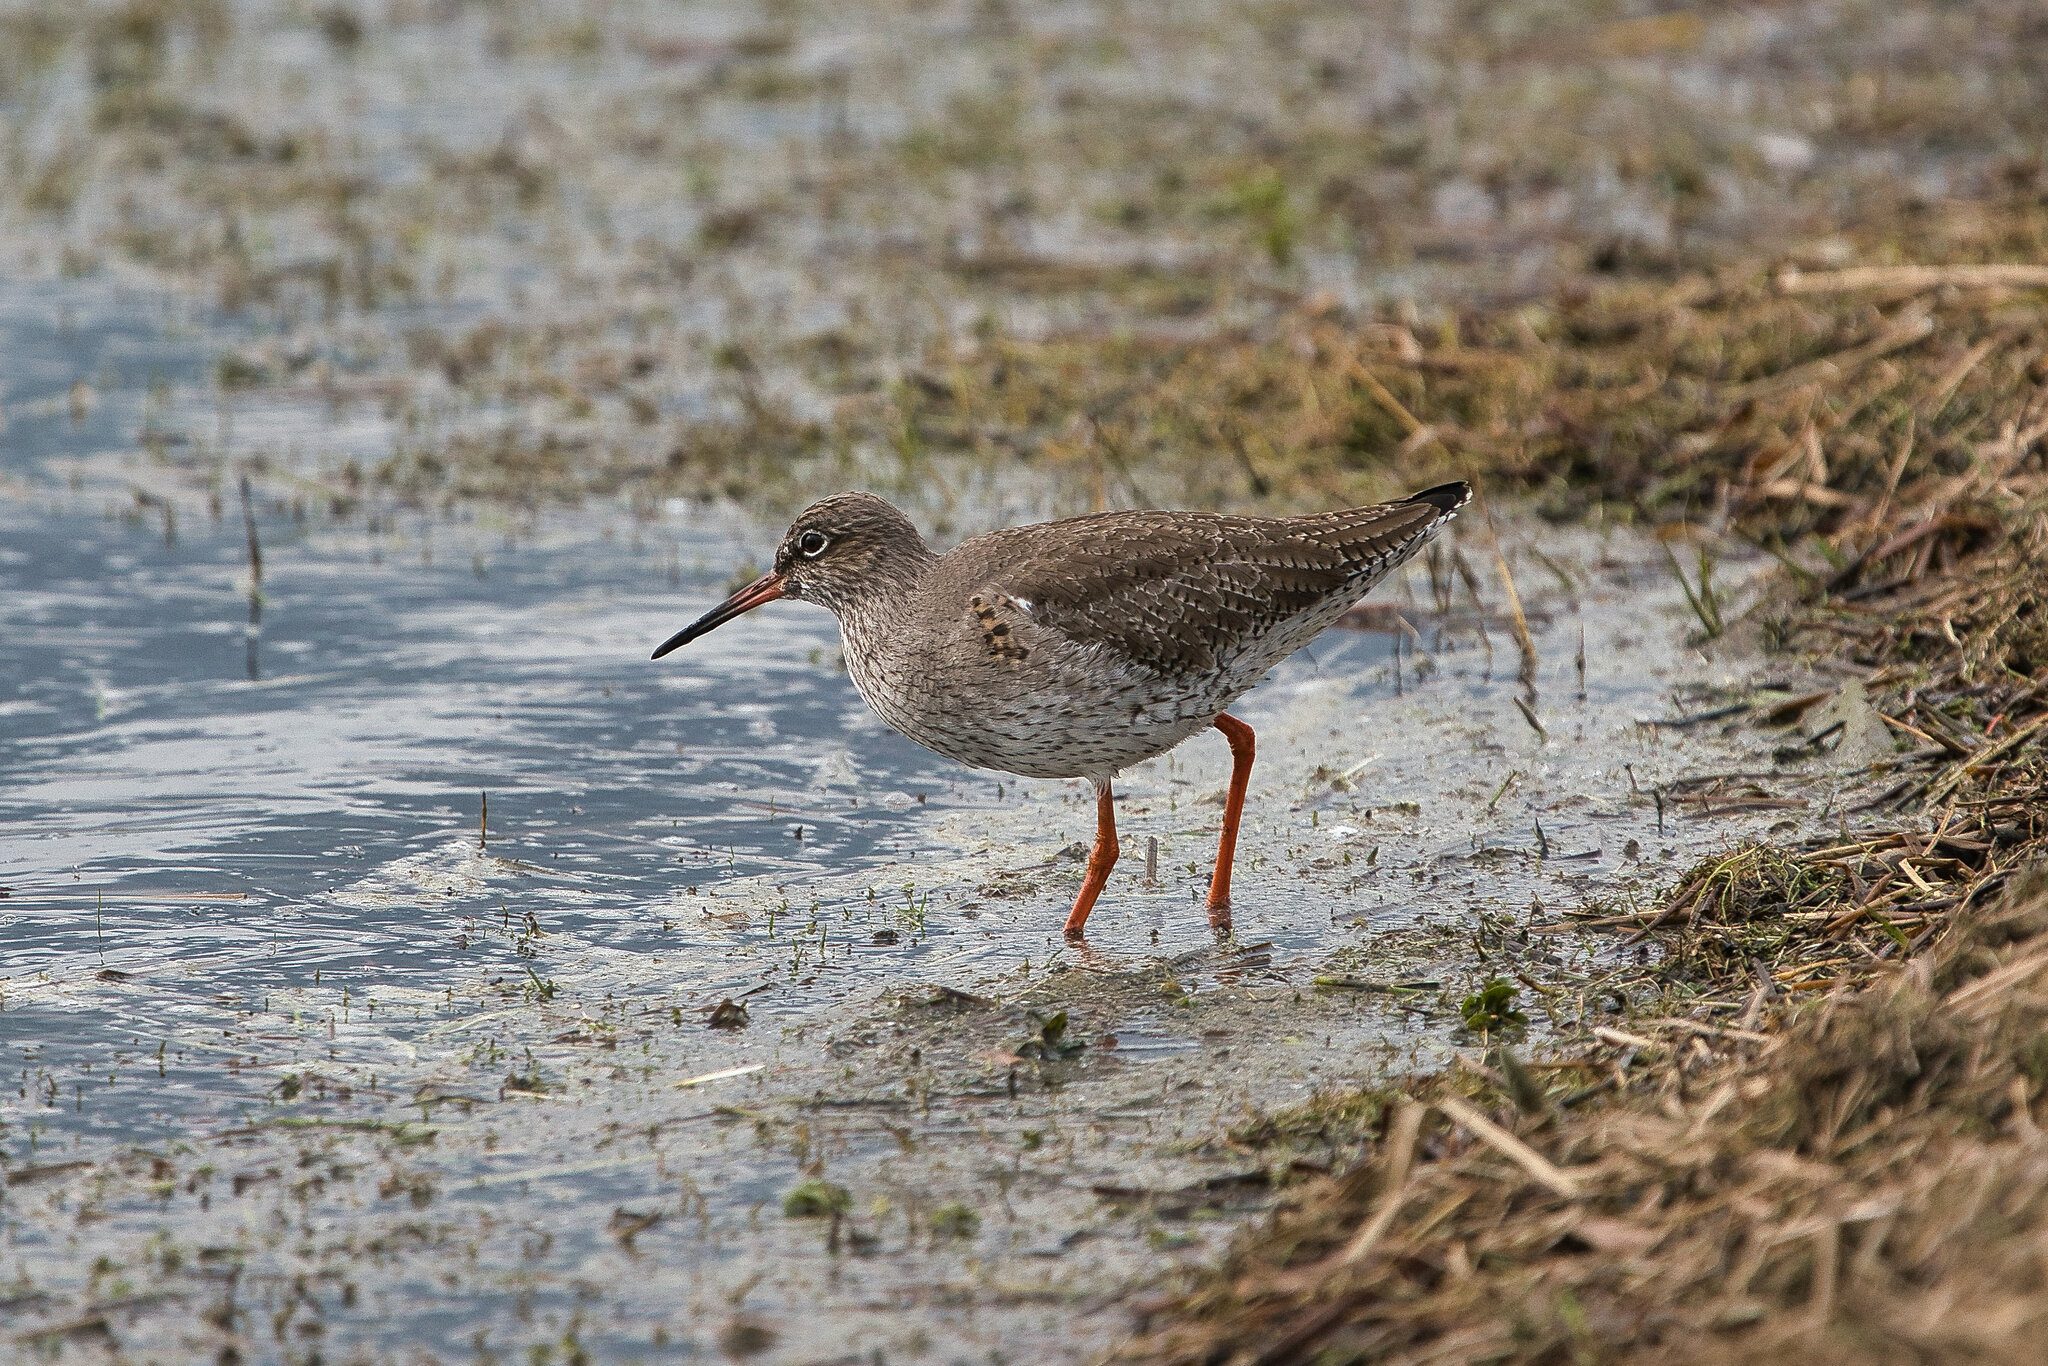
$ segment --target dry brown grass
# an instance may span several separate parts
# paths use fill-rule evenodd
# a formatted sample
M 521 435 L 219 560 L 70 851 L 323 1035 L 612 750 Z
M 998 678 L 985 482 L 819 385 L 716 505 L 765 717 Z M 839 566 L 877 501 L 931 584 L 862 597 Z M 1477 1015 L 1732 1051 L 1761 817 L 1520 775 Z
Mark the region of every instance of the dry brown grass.
M 1901 970 L 1807 1012 L 1766 1004 L 1744 1026 L 1675 1021 L 1635 1043 L 1619 1037 L 1586 1059 L 1618 1078 L 1612 1102 L 1529 1114 L 1462 1098 L 1449 1078 L 1394 1109 L 1376 1158 L 1306 1199 L 1237 1252 L 1212 1282 L 1155 1314 L 1162 1326 L 1132 1355 L 1165 1362 L 1351 1360 L 1440 1363 L 1633 1360 L 1772 1361 L 2035 1361 L 2048 1332 L 2048 1143 L 2038 1126 L 2048 1049 L 2048 884 L 2032 880 Z
M 1872 233 L 1871 251 L 1919 250 L 1955 264 L 1941 269 L 1871 275 L 1752 266 L 1674 282 L 1613 282 L 1527 303 L 1404 321 L 1308 311 L 1268 329 L 1200 336 L 1071 334 L 1034 342 L 1002 339 L 957 355 L 935 354 L 915 382 L 841 412 L 847 438 L 910 432 L 922 448 L 1012 453 L 1093 470 L 1114 491 L 1125 472 L 1172 468 L 1178 486 L 1217 502 L 1278 496 L 1307 506 L 1374 496 L 1452 471 L 1476 477 L 1493 493 L 1532 493 L 1559 516 L 1618 501 L 1660 517 L 1732 518 L 1740 528 L 1782 543 L 1819 531 L 1855 569 L 1842 587 L 1869 587 L 1882 569 L 1909 576 L 1982 542 L 2023 496 L 2032 453 L 2048 426 L 2041 279 L 1983 268 L 1983 263 L 2048 258 L 2048 209 L 2031 193 L 1991 206 L 1954 207 Z M 1941 524 L 1895 547 L 1912 511 L 1940 508 Z
M 2040 298 L 1961 251 L 1936 268 L 1683 286 L 1598 315 L 1624 328 L 1574 331 L 1566 304 L 1533 331 L 1515 317 L 1461 325 L 1455 338 L 1349 342 L 1386 388 L 1363 391 L 1387 413 L 1403 407 L 1463 453 L 1492 453 L 1484 473 L 1572 502 L 1621 498 L 1662 516 L 1708 515 L 1778 548 L 1787 566 L 1777 638 L 1855 674 L 1886 726 L 1912 747 L 1892 762 L 1891 787 L 1822 841 L 1734 850 L 1684 874 L 1661 906 L 1593 922 L 1660 945 L 1673 991 L 1656 1018 L 1597 1025 L 1532 1087 L 1523 1068 L 1466 1069 L 1418 1082 L 1387 1106 L 1366 1159 L 1344 1176 L 1303 1192 L 1209 1276 L 1142 1309 L 1147 1332 L 1117 1358 L 1171 1362 L 2040 1361 L 2048 1323 L 2048 945 L 2048 379 Z M 1487 401 L 1449 399 L 1477 368 L 1525 377 Z M 2016 241 L 2048 222 L 2039 204 L 2014 209 Z M 1798 705 L 1756 720 L 1797 725 Z

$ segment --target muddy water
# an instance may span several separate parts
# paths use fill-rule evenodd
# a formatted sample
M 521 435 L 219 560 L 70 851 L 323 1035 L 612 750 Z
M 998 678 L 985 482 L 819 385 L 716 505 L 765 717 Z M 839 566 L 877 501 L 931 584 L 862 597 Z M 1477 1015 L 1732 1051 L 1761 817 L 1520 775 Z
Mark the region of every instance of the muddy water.
M 7 410 L 0 651 L 0 1140 L 0 1300 L 15 1344 L 92 1354 L 109 1345 L 341 1358 L 531 1350 L 613 1357 L 711 1354 L 763 1344 L 780 1359 L 1044 1360 L 1115 1340 L 1114 1298 L 1208 1252 L 1264 1200 L 1272 1163 L 1331 1161 L 1313 1142 L 1279 1157 L 1226 1141 L 1247 1115 L 1468 1050 L 1457 1001 L 1501 971 L 1551 983 L 1566 1017 L 1625 965 L 1591 937 L 1497 932 L 1653 886 L 1699 853 L 1777 820 L 1815 818 L 1831 794 L 1792 787 L 1807 807 L 1693 821 L 1649 795 L 1675 778 L 1765 764 L 1742 734 L 1639 726 L 1757 677 L 1748 659 L 1700 654 L 1669 570 L 1630 537 L 1501 523 L 1538 649 L 1526 692 L 1485 524 L 1468 518 L 1455 538 L 1482 595 L 1419 567 L 1380 595 L 1413 627 L 1330 633 L 1245 702 L 1262 744 L 1240 864 L 1237 943 L 1217 946 L 1198 909 L 1225 755 L 1211 737 L 1125 777 L 1125 860 L 1079 951 L 1057 937 L 1091 815 L 1082 792 L 957 770 L 878 726 L 843 678 L 828 617 L 797 605 L 760 612 L 659 666 L 645 654 L 774 534 L 744 508 L 434 514 L 393 504 L 333 513 L 299 494 L 290 467 L 258 469 L 244 513 L 233 451 L 321 428 L 373 447 L 377 420 L 270 397 L 237 405 L 206 383 L 204 331 L 158 302 L 84 288 L 0 305 Z M 214 432 L 217 459 L 189 468 L 155 429 Z M 984 521 L 1058 491 L 991 490 Z M 840 1217 L 793 1218 L 784 1201 L 807 1189 Z

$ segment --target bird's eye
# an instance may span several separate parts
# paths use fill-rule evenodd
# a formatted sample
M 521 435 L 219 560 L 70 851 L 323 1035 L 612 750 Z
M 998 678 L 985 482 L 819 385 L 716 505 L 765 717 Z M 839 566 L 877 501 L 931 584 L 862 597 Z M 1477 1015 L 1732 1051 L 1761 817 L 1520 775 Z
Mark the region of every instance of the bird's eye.
M 798 539 L 797 548 L 801 554 L 807 558 L 816 558 L 824 552 L 829 542 L 827 536 L 820 532 L 814 530 L 803 533 Z

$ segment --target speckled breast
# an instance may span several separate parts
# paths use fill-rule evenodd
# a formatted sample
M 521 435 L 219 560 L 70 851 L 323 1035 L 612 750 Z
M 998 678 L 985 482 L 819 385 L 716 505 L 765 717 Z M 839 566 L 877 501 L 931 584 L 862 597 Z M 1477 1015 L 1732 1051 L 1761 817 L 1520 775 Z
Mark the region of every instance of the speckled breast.
M 1104 777 L 1163 752 L 1205 727 L 1244 687 L 1225 690 L 1219 677 L 1176 684 L 1117 665 L 1078 648 L 1042 648 L 1022 663 L 928 650 L 876 648 L 865 631 L 846 632 L 848 670 L 863 699 L 893 728 L 942 755 L 969 766 L 1043 778 Z

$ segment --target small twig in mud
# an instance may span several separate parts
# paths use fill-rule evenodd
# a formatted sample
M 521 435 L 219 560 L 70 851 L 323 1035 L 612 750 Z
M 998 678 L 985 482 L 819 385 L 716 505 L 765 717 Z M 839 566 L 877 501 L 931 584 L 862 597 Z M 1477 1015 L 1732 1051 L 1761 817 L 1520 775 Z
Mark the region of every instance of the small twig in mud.
M 1700 546 L 1698 553 L 1699 582 L 1697 592 L 1667 541 L 1659 537 L 1659 545 L 1691 609 L 1701 624 L 1705 639 L 1716 640 L 1726 631 L 1717 596 L 1711 584 L 1712 561 L 1706 547 Z
M 1642 727 L 1664 729 L 1684 729 L 1743 714 L 1752 708 L 1749 702 L 1739 702 L 1700 712 L 1664 718 L 1647 718 L 1638 720 L 1636 724 Z
M 1794 696 L 1773 704 L 1764 710 L 1759 719 L 1765 726 L 1788 726 L 1797 723 L 1808 710 L 1835 695 L 1836 689 L 1824 689 Z
M 252 592 L 261 585 L 263 571 L 262 556 L 254 513 L 250 478 L 244 473 L 239 482 L 240 499 L 244 522 L 248 561 L 252 584 Z
M 1454 1096 L 1444 1095 L 1436 1100 L 1435 1105 L 1442 1113 L 1517 1165 L 1535 1181 L 1565 1199 L 1576 1199 L 1581 1193 L 1579 1181 L 1549 1161 L 1520 1139 L 1495 1124 L 1466 1102 Z
M 1302 800 L 1307 801 L 1311 796 L 1353 791 L 1356 780 L 1363 772 L 1380 758 L 1378 752 L 1367 756 L 1342 771 L 1332 772 L 1326 767 L 1318 767 L 1310 776 L 1302 791 Z
M 1499 803 L 1508 790 L 1522 777 L 1521 771 L 1512 769 L 1496 789 L 1486 805 L 1486 811 L 1489 816 L 1493 814 Z
M 1442 544 L 1434 541 L 1427 548 L 1425 559 L 1430 585 L 1432 602 L 1439 616 L 1447 615 L 1451 611 L 1454 583 L 1449 564 L 1449 558 Z
M 623 1207 L 615 1207 L 607 1225 L 608 1232 L 629 1252 L 633 1250 L 633 1242 L 638 1234 L 651 1228 L 665 1217 L 665 1211 L 658 1210 L 643 1212 L 629 1210 Z
M 1373 1214 L 1348 1241 L 1338 1258 L 1340 1264 L 1354 1264 L 1368 1255 L 1392 1222 L 1403 1201 L 1413 1169 L 1422 1120 L 1426 1117 L 1427 1107 L 1409 1096 L 1404 1095 L 1397 1101 L 1382 1148 L 1384 1159 L 1381 1171 L 1380 1197 Z
M 1439 986 L 1439 982 L 1422 980 L 1383 983 L 1352 976 L 1330 975 L 1320 975 L 1311 979 L 1311 985 L 1319 989 L 1340 990 L 1350 990 L 1363 992 L 1393 994 L 1413 993 L 1434 989 Z
M 1454 549 L 1451 553 L 1451 564 L 1465 588 L 1475 610 L 1477 627 L 1482 648 L 1484 652 L 1484 672 L 1488 679 L 1492 678 L 1494 653 L 1486 623 L 1488 612 L 1480 592 L 1475 573 L 1461 551 Z
M 948 1006 L 958 1008 L 987 1008 L 998 1004 L 992 998 L 972 993 L 944 984 L 937 984 L 925 1004 L 935 1006 Z
M 1547 743 L 1547 731 L 1529 703 L 1518 695 L 1513 700 L 1521 715 L 1537 735 L 1540 741 Z
M 488 813 L 488 791 L 483 791 L 480 795 L 479 833 L 478 848 L 483 849 L 487 847 Z
M 1576 696 L 1578 701 L 1583 702 L 1587 700 L 1586 668 L 1587 662 L 1584 624 L 1582 620 L 1578 627 L 1576 652 L 1575 656 Z
M 1496 539 L 1495 554 L 1502 585 L 1508 603 L 1511 625 L 1521 657 L 1519 677 L 1526 687 L 1533 689 L 1537 673 L 1538 663 L 1536 648 L 1529 629 L 1521 598 L 1507 560 Z
M 240 498 L 244 523 L 250 579 L 248 598 L 249 615 L 245 636 L 247 678 L 253 682 L 260 678 L 259 646 L 260 634 L 263 566 L 261 550 L 253 507 L 251 482 L 245 473 L 240 480 Z
M 1539 546 L 1531 544 L 1525 547 L 1526 551 L 1556 579 L 1562 591 L 1576 602 L 1581 587 L 1572 573 Z
M 1931 336 L 1936 330 L 1935 320 L 1929 314 L 1915 312 L 1890 324 L 1873 339 L 1744 383 L 1729 386 L 1724 395 L 1728 401 L 1739 403 L 1763 398 L 1808 384 L 1819 384 L 1843 379 L 1870 361 L 1917 344 Z M 1839 496 L 1836 491 L 1822 486 L 1809 486 L 1829 501 Z
M 1369 370 L 1354 357 L 1349 362 L 1347 368 L 1381 406 L 1403 426 L 1410 439 L 1422 442 L 1442 439 L 1435 429 L 1424 424 Z
M 1156 836 L 1148 836 L 1145 866 L 1145 886 L 1156 886 L 1158 879 L 1158 841 Z
M 686 1078 L 673 1083 L 674 1089 L 687 1089 L 723 1080 L 732 1079 L 760 1072 L 765 1069 L 765 1064 L 755 1063 L 724 1068 Z
M 1781 294 L 1806 294 L 1838 291 L 1991 287 L 2048 288 L 2048 265 L 2028 263 L 1985 263 L 1979 264 L 1874 266 L 1810 272 L 1791 266 L 1779 272 L 1772 282 Z

